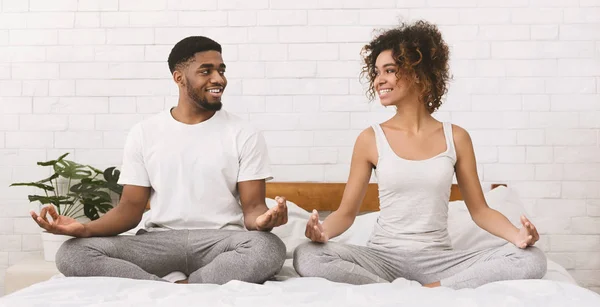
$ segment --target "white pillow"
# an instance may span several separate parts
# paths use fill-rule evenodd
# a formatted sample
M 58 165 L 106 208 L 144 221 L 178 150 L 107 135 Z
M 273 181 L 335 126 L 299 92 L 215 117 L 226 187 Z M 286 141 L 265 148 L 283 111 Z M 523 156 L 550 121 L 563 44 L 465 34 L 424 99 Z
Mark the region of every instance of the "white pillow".
M 495 236 L 482 229 L 475 224 L 470 215 L 464 201 L 453 201 L 449 203 L 448 222 L 448 231 L 454 248 L 458 250 L 475 249 L 482 249 L 494 247 L 499 247 L 507 243 L 505 240 Z M 528 215 L 518 195 L 515 190 L 504 186 L 500 186 L 483 194 L 488 206 L 498 211 L 507 217 L 512 224 L 519 228 L 522 227 L 520 220 L 521 215 Z M 365 246 L 373 230 L 373 228 L 379 216 L 380 212 L 374 212 L 357 216 L 352 226 L 344 233 L 338 237 L 331 240 L 343 243 Z
M 331 240 L 331 241 L 355 245 L 362 246 L 366 246 L 368 240 L 370 236 L 373 231 L 374 226 L 379 216 L 379 212 L 377 211 L 357 216 L 354 222 L 348 230 L 339 236 Z
M 288 222 L 284 225 L 273 228 L 271 232 L 277 235 L 286 245 L 286 258 L 291 259 L 294 251 L 297 246 L 309 240 L 305 236 L 306 224 L 311 214 L 294 203 L 288 200 L 286 203 L 288 210 Z M 278 204 L 274 199 L 266 198 L 265 200 L 268 208 L 272 208 Z
M 477 249 L 483 249 L 495 247 L 499 247 L 507 243 L 505 240 L 495 236 L 482 229 L 473 222 L 464 201 L 453 201 L 449 203 L 448 222 L 448 231 L 452 242 L 453 248 L 458 250 Z M 528 215 L 516 191 L 508 187 L 500 186 L 484 194 L 487 204 L 507 217 L 512 224 L 519 228 L 522 227 L 520 220 L 520 215 Z
M 505 240 L 495 236 L 482 229 L 473 222 L 467 209 L 464 201 L 453 201 L 449 203 L 448 222 L 448 231 L 454 248 L 458 250 L 475 249 L 482 249 L 501 246 L 507 244 Z M 528 215 L 516 191 L 507 187 L 501 186 L 483 194 L 488 206 L 505 215 L 513 225 L 519 228 L 522 226 L 520 220 L 521 215 Z M 283 240 L 287 247 L 288 257 L 292 257 L 294 249 L 300 244 L 308 240 L 304 235 L 307 220 L 311 214 L 292 202 L 287 201 L 288 209 L 288 223 L 273 230 Z M 365 246 L 372 232 L 380 212 L 373 212 L 357 216 L 351 227 L 345 232 L 331 241 L 361 246 Z M 272 207 L 276 202 L 271 199 L 267 199 L 267 206 Z
M 271 231 L 278 236 L 286 244 L 286 258 L 291 259 L 294 251 L 297 246 L 309 240 L 305 236 L 306 224 L 311 214 L 296 204 L 288 200 L 286 203 L 288 208 L 288 222 L 284 225 L 275 228 Z M 376 221 L 379 216 L 379 212 L 374 212 L 357 216 L 354 222 L 348 230 L 338 237 L 331 239 L 331 241 L 362 246 L 365 246 L 371 234 Z M 276 205 L 276 200 L 269 198 L 265 199 L 267 207 L 271 208 Z

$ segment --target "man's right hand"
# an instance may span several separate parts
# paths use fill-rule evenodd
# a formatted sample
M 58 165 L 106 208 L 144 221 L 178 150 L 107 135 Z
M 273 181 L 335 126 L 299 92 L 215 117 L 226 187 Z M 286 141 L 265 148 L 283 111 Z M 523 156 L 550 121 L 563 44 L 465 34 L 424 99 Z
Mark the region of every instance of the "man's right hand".
M 86 230 L 85 226 L 81 223 L 72 218 L 65 216 L 59 215 L 53 205 L 49 205 L 42 208 L 39 216 L 33 211 L 30 212 L 31 216 L 38 225 L 49 233 L 72 236 L 75 237 L 87 237 Z M 47 217 L 48 213 L 51 217 L 53 221 L 48 221 Z
M 318 216 L 318 212 L 314 209 L 307 223 L 306 228 L 305 234 L 307 238 L 314 242 L 324 243 L 328 241 L 329 239 L 324 230 L 323 226 L 320 222 Z

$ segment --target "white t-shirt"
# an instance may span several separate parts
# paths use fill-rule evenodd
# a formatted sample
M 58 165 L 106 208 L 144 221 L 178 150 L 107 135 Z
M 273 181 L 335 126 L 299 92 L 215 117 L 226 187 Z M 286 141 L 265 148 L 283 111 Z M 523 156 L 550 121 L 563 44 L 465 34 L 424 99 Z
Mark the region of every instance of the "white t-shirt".
M 172 117 L 169 109 L 135 125 L 130 131 L 125 144 L 124 155 L 119 184 L 152 187 L 150 199 L 151 208 L 149 217 L 145 224 L 147 230 L 186 229 L 244 229 L 243 216 L 237 189 L 237 182 L 272 178 L 266 144 L 261 134 L 241 118 L 222 110 L 209 119 L 199 124 L 190 125 L 179 122 Z

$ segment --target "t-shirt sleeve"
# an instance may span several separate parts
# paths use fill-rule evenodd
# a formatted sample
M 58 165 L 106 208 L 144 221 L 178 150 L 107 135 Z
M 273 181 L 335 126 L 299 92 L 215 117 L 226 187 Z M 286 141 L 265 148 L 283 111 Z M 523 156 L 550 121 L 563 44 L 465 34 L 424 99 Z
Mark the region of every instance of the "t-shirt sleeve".
M 150 180 L 144 163 L 142 147 L 143 141 L 143 136 L 140 124 L 138 124 L 131 129 L 126 139 L 123 155 L 123 159 L 120 176 L 119 177 L 118 183 L 122 185 L 132 185 L 150 187 Z
M 255 130 L 251 130 L 247 138 L 244 139 L 241 148 L 239 159 L 239 164 L 240 166 L 238 176 L 238 182 L 253 180 L 258 180 L 262 179 L 269 180 L 273 179 L 266 143 L 261 133 Z

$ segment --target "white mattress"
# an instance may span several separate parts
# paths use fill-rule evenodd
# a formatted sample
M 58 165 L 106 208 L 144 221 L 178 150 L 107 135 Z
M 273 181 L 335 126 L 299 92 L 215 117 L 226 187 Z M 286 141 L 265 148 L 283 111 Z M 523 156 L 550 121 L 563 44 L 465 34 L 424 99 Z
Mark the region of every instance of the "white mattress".
M 571 276 L 559 265 L 550 261 L 547 275 L 541 280 L 525 280 L 494 282 L 475 289 L 454 290 L 447 288 L 430 289 L 419 287 L 404 287 L 398 284 L 376 284 L 356 286 L 331 282 L 320 278 L 298 278 L 289 259 L 274 281 L 269 281 L 262 285 L 233 281 L 224 285 L 192 284 L 188 285 L 104 277 L 87 277 L 67 278 L 60 276 L 13 293 L 0 299 L 0 307 L 67 306 L 229 306 L 312 306 L 437 306 L 578 306 L 600 306 L 600 295 L 576 285 Z

